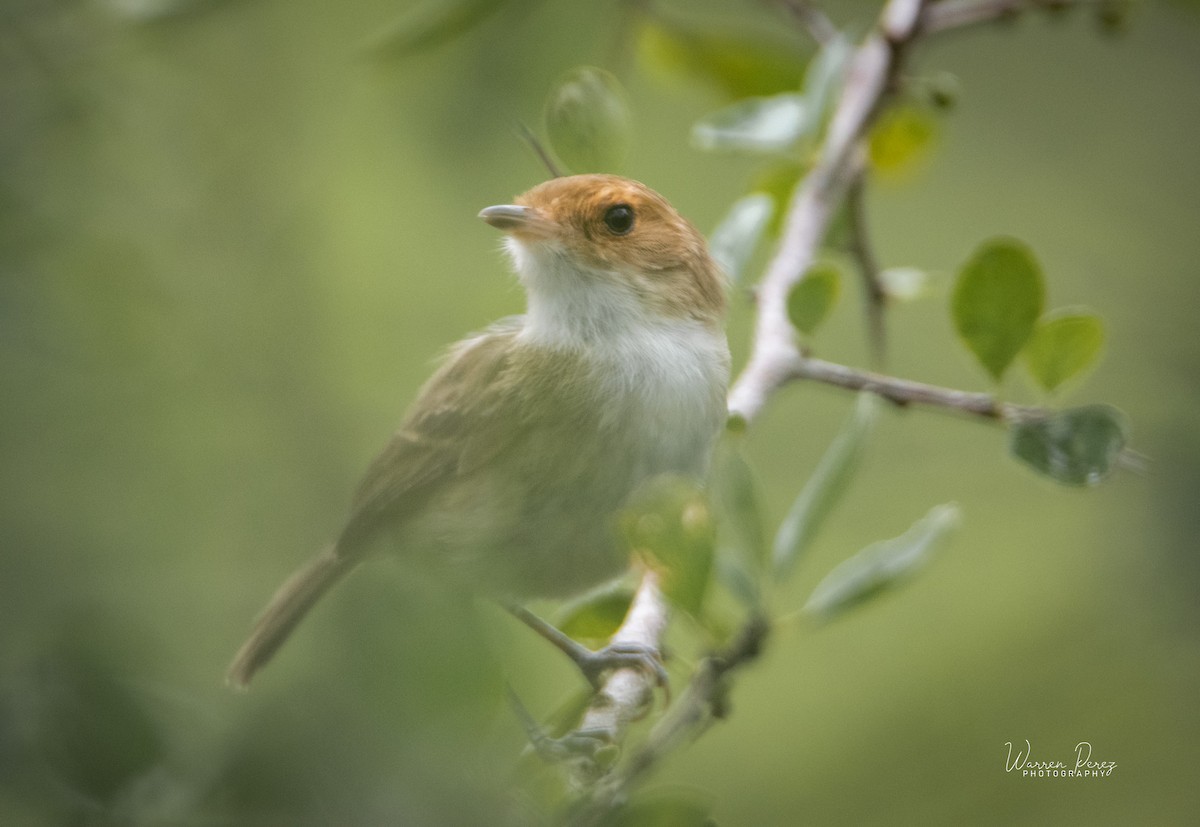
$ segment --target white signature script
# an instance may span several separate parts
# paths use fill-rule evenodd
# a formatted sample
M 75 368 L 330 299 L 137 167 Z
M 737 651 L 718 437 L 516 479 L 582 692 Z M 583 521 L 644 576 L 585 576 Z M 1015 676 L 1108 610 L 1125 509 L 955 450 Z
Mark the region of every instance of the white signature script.
M 1007 752 L 1005 763 L 1005 772 L 1021 771 L 1022 777 L 1074 777 L 1081 778 L 1110 776 L 1117 765 L 1114 761 L 1092 761 L 1093 748 L 1089 741 L 1080 741 L 1074 748 L 1074 766 L 1060 760 L 1043 760 L 1033 758 L 1030 740 L 1025 739 L 1023 752 L 1018 746 L 1014 751 L 1014 742 L 1006 742 Z

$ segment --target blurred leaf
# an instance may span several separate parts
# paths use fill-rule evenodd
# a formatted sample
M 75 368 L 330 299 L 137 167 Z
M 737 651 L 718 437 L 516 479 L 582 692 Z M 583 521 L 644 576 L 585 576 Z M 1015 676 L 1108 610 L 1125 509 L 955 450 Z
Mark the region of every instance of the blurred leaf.
M 1026 364 L 1036 381 L 1048 391 L 1053 391 L 1065 381 L 1085 370 L 1096 361 L 1104 342 L 1104 330 L 1102 319 L 1091 313 L 1061 313 L 1039 321 L 1023 352 Z
M 876 417 L 878 400 L 872 394 L 864 392 L 859 394 L 849 420 L 824 454 L 781 524 L 774 541 L 773 560 L 775 572 L 780 579 L 788 574 L 796 561 L 815 537 L 823 522 L 846 489 L 858 465 L 866 437 L 870 432 Z
M 937 131 L 937 122 L 933 114 L 926 108 L 909 104 L 902 104 L 888 108 L 883 112 L 870 132 L 869 141 L 869 155 L 872 167 L 884 176 L 899 177 L 910 172 L 922 161 L 932 147 Z
M 438 46 L 466 33 L 508 4 L 512 0 L 428 0 L 420 5 L 409 10 L 368 40 L 366 51 L 382 56 L 403 57 Z
M 773 237 L 778 235 L 790 204 L 792 194 L 804 173 L 808 170 L 809 166 L 798 161 L 784 160 L 769 166 L 757 175 L 753 184 L 753 189 L 768 195 L 774 203 L 773 215 L 767 227 L 767 234 Z
M 218 0 L 102 0 L 102 4 L 112 12 L 120 16 L 139 21 L 151 21 L 172 17 L 199 10 L 203 6 L 215 6 Z
M 716 827 L 716 823 L 711 816 L 709 807 L 699 800 L 698 793 L 690 796 L 677 793 L 669 795 L 659 794 L 652 797 L 636 799 L 616 812 L 613 818 L 602 822 L 608 827 Z
M 830 262 L 820 262 L 813 265 L 789 293 L 787 306 L 789 318 L 794 326 L 806 335 L 812 335 L 827 317 L 839 297 L 841 275 L 838 266 Z
M 956 504 L 944 504 L 935 507 L 899 537 L 872 544 L 836 567 L 817 585 L 805 606 L 805 611 L 823 618 L 829 618 L 876 595 L 925 563 L 933 549 L 959 522 L 960 511 Z
M 764 33 L 733 32 L 728 25 L 713 26 L 669 20 L 658 14 L 644 17 L 639 28 L 637 44 L 640 59 L 649 66 L 667 75 L 701 81 L 721 91 L 731 99 L 769 95 L 798 88 L 805 69 L 804 54 L 797 45 Z
M 852 51 L 849 41 L 839 36 L 820 50 L 807 70 L 802 93 L 789 92 L 767 97 L 746 98 L 702 118 L 693 126 L 692 139 L 696 147 L 707 150 L 744 152 L 754 154 L 785 154 L 795 149 L 803 139 L 816 136 L 823 124 L 830 104 L 840 83 L 846 62 Z
M 832 103 L 841 87 L 843 77 L 850 58 L 853 53 L 853 47 L 848 38 L 839 34 L 823 45 L 805 72 L 803 92 L 809 113 L 811 126 L 810 132 L 815 134 L 827 119 Z
M 167 747 L 158 723 L 144 701 L 98 653 L 74 649 L 74 640 L 46 655 L 36 670 L 30 696 L 30 726 L 35 727 L 40 759 L 61 783 L 68 786 L 78 795 L 95 801 L 110 801 L 163 759 Z
M 785 93 L 769 97 L 762 97 L 745 99 L 705 116 L 694 124 L 691 135 L 693 144 L 702 150 L 737 151 L 758 154 L 782 154 L 791 149 L 810 128 L 808 107 L 801 94 Z
M 549 94 L 544 112 L 544 121 L 549 141 L 556 155 L 569 169 L 577 173 L 611 171 L 620 166 L 629 150 L 632 120 L 623 89 L 617 78 L 605 70 L 593 67 L 578 67 L 565 75 Z
M 1040 268 L 1027 247 L 1014 239 L 996 239 L 983 244 L 961 269 L 952 299 L 952 313 L 958 334 L 997 382 L 1028 340 L 1043 306 L 1043 283 Z
M 1100 29 L 1104 34 L 1117 35 L 1125 34 L 1128 30 L 1134 9 L 1134 0 L 1104 0 L 1096 5 L 1095 18 Z
M 911 267 L 895 267 L 882 270 L 879 274 L 879 280 L 885 294 L 889 299 L 902 302 L 912 301 L 927 293 L 929 288 L 929 274 L 920 269 Z
M 728 542 L 742 558 L 760 567 L 766 555 L 766 546 L 761 505 L 756 481 L 740 450 L 740 435 L 727 434 L 722 437 L 714 455 L 711 489 L 722 542 Z
M 633 589 L 623 583 L 594 589 L 562 606 L 556 617 L 555 626 L 565 634 L 577 640 L 607 640 L 612 636 L 625 618 L 634 595 Z
M 1125 446 L 1127 435 L 1126 419 L 1120 411 L 1108 405 L 1096 404 L 1065 410 L 1044 418 L 1014 424 L 1011 429 L 1009 447 L 1014 456 L 1037 471 L 1062 484 L 1080 486 L 1099 484 L 1110 472 L 1115 461 Z
M 662 592 L 674 606 L 694 616 L 698 616 L 706 593 L 712 569 L 715 543 L 715 527 L 707 500 L 695 484 L 682 478 L 666 476 L 652 482 L 639 492 L 632 506 L 623 513 L 621 522 L 625 537 L 632 551 L 660 574 Z
M 717 572 L 723 584 L 745 605 L 756 607 L 761 603 L 759 581 L 767 550 L 762 509 L 755 479 L 740 450 L 740 434 L 727 432 L 720 441 L 714 454 L 713 467 L 709 488 L 716 517 L 718 545 L 721 551 Z
M 730 283 L 735 284 L 758 246 L 771 219 L 774 207 L 771 197 L 763 193 L 752 193 L 735 202 L 710 237 L 709 245 L 712 256 L 722 267 Z

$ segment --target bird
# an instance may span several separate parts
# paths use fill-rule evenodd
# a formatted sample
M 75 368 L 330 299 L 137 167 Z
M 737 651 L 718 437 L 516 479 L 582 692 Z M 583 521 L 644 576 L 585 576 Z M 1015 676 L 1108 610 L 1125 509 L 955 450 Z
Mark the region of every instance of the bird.
M 630 565 L 618 528 L 618 515 L 640 488 L 666 474 L 701 481 L 727 415 L 725 400 L 730 360 L 724 329 L 726 282 L 701 233 L 661 195 L 638 181 L 613 175 L 589 174 L 549 178 L 508 203 L 484 208 L 478 217 L 504 234 L 503 243 L 526 297 L 525 313 L 501 320 L 453 345 L 359 483 L 343 527 L 331 543 L 278 587 L 227 670 L 228 684 L 244 689 L 332 585 L 370 555 L 389 550 L 419 570 L 511 606 L 536 598 L 566 598 L 620 576 Z

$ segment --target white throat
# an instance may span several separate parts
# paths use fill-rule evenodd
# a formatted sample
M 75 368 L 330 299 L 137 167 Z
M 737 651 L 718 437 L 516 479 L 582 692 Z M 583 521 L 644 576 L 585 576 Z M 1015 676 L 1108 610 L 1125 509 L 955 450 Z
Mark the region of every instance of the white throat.
M 519 337 L 543 347 L 572 349 L 585 354 L 598 381 L 596 401 L 602 408 L 606 425 L 639 442 L 637 473 L 646 476 L 663 472 L 702 473 L 710 443 L 725 415 L 724 391 L 728 380 L 729 353 L 723 332 L 694 319 L 669 317 L 653 311 L 634 292 L 609 273 L 581 271 L 572 260 L 548 247 L 532 248 L 510 239 L 508 248 L 527 293 L 527 313 Z
M 549 246 L 532 248 L 509 237 L 507 247 L 527 296 L 526 324 L 521 336 L 527 340 L 554 347 L 602 347 L 606 344 L 671 321 L 649 311 L 637 297 L 611 273 L 582 270 L 573 259 Z

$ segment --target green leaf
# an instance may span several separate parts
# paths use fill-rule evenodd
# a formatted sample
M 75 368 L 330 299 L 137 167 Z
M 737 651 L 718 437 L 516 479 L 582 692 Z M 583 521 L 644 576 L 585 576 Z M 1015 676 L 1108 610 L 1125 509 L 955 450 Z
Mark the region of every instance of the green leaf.
M 632 551 L 660 574 L 662 591 L 668 600 L 678 608 L 694 616 L 699 616 L 712 571 L 715 545 L 715 528 L 709 504 L 700 489 L 692 482 L 678 477 L 664 476 L 643 487 L 621 518 L 623 533 Z
M 615 585 L 609 584 L 588 592 L 564 605 L 556 615 L 555 626 L 563 633 L 576 640 L 609 640 L 624 620 L 635 593 L 628 585 L 619 583 Z
M 872 544 L 837 566 L 817 585 L 805 606 L 805 612 L 827 619 L 880 593 L 924 564 L 935 547 L 959 523 L 960 513 L 955 504 L 944 504 L 935 507 L 901 536 Z
M 547 135 L 554 152 L 567 168 L 576 173 L 610 171 L 619 168 L 630 148 L 632 119 L 621 84 L 612 74 L 602 69 L 587 66 L 574 69 L 561 78 L 548 97 L 544 112 L 544 121 Z
M 841 80 L 845 65 L 852 49 L 848 41 L 839 36 L 822 48 L 806 71 L 804 87 L 801 93 L 789 92 L 767 97 L 746 98 L 701 118 L 692 128 L 692 141 L 698 148 L 713 151 L 727 151 L 772 155 L 787 154 L 794 151 L 802 140 L 816 136 L 826 120 L 826 116 Z
M 154 21 L 196 12 L 215 5 L 215 0 L 103 0 L 102 5 L 108 8 L 114 14 L 137 21 Z
M 669 795 L 659 793 L 652 796 L 642 797 L 631 802 L 617 811 L 612 818 L 602 822 L 609 827 L 715 827 L 716 823 L 710 815 L 710 808 L 699 800 L 699 796 L 691 797 L 676 793 Z
M 810 116 L 811 133 L 815 134 L 826 121 L 841 85 L 850 58 L 853 54 L 853 47 L 849 39 L 838 33 L 823 45 L 806 70 L 804 82 L 804 96 Z
M 1015 457 L 1037 471 L 1064 485 L 1083 486 L 1098 484 L 1110 473 L 1127 440 L 1127 423 L 1123 414 L 1112 406 L 1097 404 L 1070 409 L 1039 419 L 1013 424 L 1010 433 L 1009 449 Z
M 754 178 L 753 189 L 767 194 L 772 200 L 774 204 L 773 216 L 767 227 L 767 234 L 773 237 L 779 235 L 793 192 L 802 177 L 810 167 L 800 162 L 791 160 L 785 160 L 769 166 Z
M 642 16 L 637 35 L 637 47 L 640 60 L 651 68 L 670 77 L 697 80 L 716 89 L 732 100 L 753 96 L 764 96 L 797 89 L 806 69 L 803 53 L 794 42 L 763 32 L 734 32 L 728 24 L 710 26 L 673 20 L 660 13 Z
M 925 271 L 911 267 L 893 267 L 882 270 L 879 274 L 879 280 L 884 293 L 889 299 L 901 302 L 907 302 L 912 301 L 926 294 L 929 289 L 929 275 Z
M 870 132 L 868 149 L 872 167 L 881 174 L 894 178 L 900 178 L 914 171 L 928 154 L 936 139 L 938 123 L 932 112 L 924 107 L 909 104 L 891 107 L 882 114 Z
M 775 574 L 781 579 L 789 573 L 800 555 L 804 552 L 847 487 L 859 463 L 866 438 L 870 432 L 876 417 L 878 401 L 873 394 L 864 392 L 859 395 L 849 420 L 824 454 L 782 522 L 774 540 L 773 559 Z
M 1043 282 L 1040 268 L 1027 247 L 1015 239 L 996 239 L 983 244 L 960 270 L 952 299 L 952 315 L 959 334 L 992 377 L 998 381 L 1028 340 L 1043 306 Z
M 1078 312 L 1060 312 L 1039 321 L 1023 352 L 1026 365 L 1037 382 L 1048 391 L 1053 391 L 1065 381 L 1082 372 L 1093 364 L 1101 351 L 1104 341 L 1104 327 L 1101 319 L 1094 314 Z
M 709 245 L 712 256 L 721 265 L 731 285 L 736 283 L 746 265 L 756 250 L 772 217 L 774 205 L 770 196 L 763 193 L 752 193 L 736 201 L 711 235 Z
M 840 294 L 840 269 L 832 262 L 819 262 L 811 267 L 804 276 L 790 291 L 787 306 L 789 318 L 794 326 L 804 335 L 812 335 L 830 313 Z
M 509 0 L 427 0 L 418 6 L 407 11 L 369 40 L 366 46 L 366 51 L 387 57 L 403 57 L 438 46 L 467 32 L 508 4 Z
M 809 129 L 808 110 L 803 96 L 795 93 L 785 93 L 769 97 L 748 98 L 705 116 L 694 124 L 691 134 L 693 145 L 702 150 L 745 152 L 755 154 L 780 154 L 788 152 Z
M 742 434 L 727 429 L 715 450 L 709 485 L 717 531 L 717 545 L 719 549 L 717 575 L 726 588 L 747 606 L 756 607 L 761 606 L 761 591 L 759 585 L 767 551 L 761 504 L 755 479 L 740 450 Z

